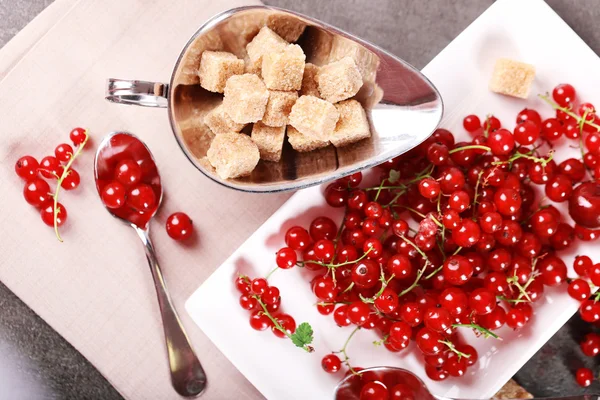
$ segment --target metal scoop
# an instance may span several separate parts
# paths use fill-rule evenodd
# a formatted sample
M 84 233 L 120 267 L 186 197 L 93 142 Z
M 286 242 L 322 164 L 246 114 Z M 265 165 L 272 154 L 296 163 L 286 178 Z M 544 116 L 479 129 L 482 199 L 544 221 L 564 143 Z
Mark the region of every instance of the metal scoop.
M 119 161 L 130 159 L 138 163 L 143 173 L 142 182 L 151 186 L 156 196 L 156 206 L 146 213 L 140 213 L 131 209 L 126 206 L 116 209 L 107 208 L 110 214 L 133 228 L 143 242 L 156 289 L 163 325 L 172 383 L 176 392 L 185 397 L 193 397 L 198 395 L 205 389 L 207 381 L 205 373 L 193 349 L 169 295 L 149 234 L 149 222 L 154 216 L 160 205 L 163 192 L 159 174 L 153 157 L 146 145 L 133 134 L 119 132 L 108 135 L 101 143 L 96 154 L 94 166 L 94 172 L 97 188 L 100 195 L 105 184 L 113 180 L 115 167 Z
M 431 394 L 421 379 L 408 370 L 394 367 L 374 367 L 361 370 L 356 374 L 352 374 L 345 377 L 336 387 L 334 391 L 334 400 L 359 400 L 362 387 L 368 382 L 375 381 L 382 383 L 388 390 L 392 390 L 397 385 L 403 386 L 405 398 L 412 398 L 414 400 L 458 400 L 445 397 L 437 396 Z M 563 397 L 541 398 L 536 398 L 536 400 L 600 400 L 600 396 L 596 395 L 589 394 L 583 395 Z
M 267 6 L 253 6 L 232 9 L 217 15 L 201 26 L 184 47 L 175 65 L 169 84 L 113 79 L 108 80 L 106 97 L 110 102 L 167 108 L 172 130 L 183 151 L 196 168 L 212 180 L 231 188 L 251 192 L 275 192 L 302 188 L 332 180 L 381 163 L 413 148 L 429 137 L 439 124 L 443 111 L 443 104 L 439 93 L 429 80 L 411 65 L 374 45 L 316 19 L 292 12 Z M 221 102 L 222 95 L 205 90 L 199 85 L 198 70 L 202 53 L 206 50 L 231 52 L 241 59 L 247 58 L 246 46 L 263 26 L 268 26 L 288 40 L 301 46 L 306 56 L 306 62 L 321 66 L 348 56 L 354 59 L 361 72 L 363 85 L 355 97 L 367 111 L 372 137 L 346 147 L 336 148 L 331 145 L 323 149 L 304 153 L 294 151 L 286 140 L 280 162 L 261 162 L 249 177 L 225 180 L 218 177 L 205 157 L 214 135 L 203 122 L 204 116 Z

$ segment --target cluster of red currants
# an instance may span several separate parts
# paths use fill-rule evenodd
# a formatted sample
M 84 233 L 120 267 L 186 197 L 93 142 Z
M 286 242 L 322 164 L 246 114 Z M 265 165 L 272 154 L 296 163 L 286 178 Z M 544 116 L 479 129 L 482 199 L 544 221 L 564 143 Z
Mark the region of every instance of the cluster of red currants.
M 27 181 L 23 192 L 26 202 L 39 209 L 42 220 L 45 224 L 56 228 L 64 224 L 67 218 L 67 210 L 57 199 L 59 188 L 70 190 L 76 189 L 80 183 L 80 175 L 71 165 L 85 145 L 88 139 L 87 131 L 82 128 L 75 128 L 70 133 L 70 138 L 76 150 L 68 143 L 59 144 L 56 148 L 53 156 L 47 156 L 38 162 L 33 156 L 27 155 L 18 159 L 15 168 L 17 175 Z M 56 191 L 52 191 L 47 180 L 57 180 Z
M 235 282 L 237 290 L 241 293 L 239 303 L 242 308 L 251 312 L 250 321 L 250 326 L 257 331 L 262 331 L 268 329 L 272 331 L 274 335 L 280 338 L 287 338 L 291 339 L 294 345 L 303 349 L 308 352 L 315 351 L 311 345 L 313 338 L 313 334 L 312 327 L 307 323 L 302 323 L 297 326 L 293 317 L 288 314 L 280 312 L 281 298 L 279 289 L 274 286 L 269 286 L 267 279 L 263 278 L 259 278 L 251 279 L 244 275 L 239 275 Z
M 576 224 L 570 225 L 555 206 L 537 200 L 533 185 L 543 185 L 546 197 L 553 202 L 566 202 L 578 195 L 595 204 L 588 193 L 600 192 L 595 182 L 580 182 L 598 175 L 596 158 L 600 155 L 600 134 L 594 107 L 588 103 L 580 105 L 576 114 L 571 109 L 576 94 L 571 85 L 563 84 L 553 90 L 553 101 L 547 96 L 541 96 L 557 110 L 556 117 L 543 120 L 537 111 L 525 108 L 516 117 L 516 126 L 511 133 L 496 117 L 488 116 L 483 122 L 475 115 L 466 116 L 462 124 L 473 138 L 468 142 L 456 142 L 453 133 L 440 128 L 426 141 L 411 151 L 379 166 L 377 184 L 361 189 L 362 173 L 356 173 L 328 185 L 323 195 L 330 206 L 346 209 L 340 226 L 324 215 L 313 220 L 308 231 L 299 225 L 288 229 L 285 238 L 286 246 L 276 254 L 277 266 L 285 270 L 296 265 L 315 272 L 311 284 L 320 314 L 331 314 L 339 326 L 356 326 L 351 336 L 359 329 L 372 329 L 379 332 L 382 344 L 391 352 L 402 351 L 414 340 L 423 358 L 427 377 L 439 381 L 451 376 L 460 377 L 478 359 L 475 349 L 461 341 L 457 331 L 462 328 L 472 329 L 481 336 L 498 338 L 494 332 L 505 325 L 513 329 L 522 329 L 534 315 L 532 305 L 542 297 L 545 286 L 557 286 L 567 281 L 567 266 L 556 252 L 572 247 L 576 240 L 595 240 L 599 234 L 589 220 L 590 211 L 600 223 L 598 211 L 570 206 L 570 213 Z M 587 153 L 582 146 L 582 159 L 570 158 L 557 165 L 551 143 L 563 135 L 586 143 Z M 324 356 L 322 366 L 326 372 L 338 372 L 344 363 L 354 373 L 346 352 L 346 344 L 340 351 Z M 594 318 L 600 318 L 600 305 L 589 298 L 589 288 L 578 296 L 593 308 Z M 593 185 L 594 189 L 576 194 L 583 185 Z

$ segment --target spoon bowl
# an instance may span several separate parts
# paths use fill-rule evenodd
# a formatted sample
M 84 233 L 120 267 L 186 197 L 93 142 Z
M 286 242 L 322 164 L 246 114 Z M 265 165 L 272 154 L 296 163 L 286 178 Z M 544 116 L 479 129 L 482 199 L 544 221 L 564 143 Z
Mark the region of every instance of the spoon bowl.
M 144 143 L 134 135 L 126 132 L 114 132 L 105 137 L 102 141 L 97 151 L 94 164 L 94 172 L 97 190 L 100 196 L 105 185 L 114 180 L 114 170 L 118 163 L 125 160 L 132 160 L 140 166 L 142 173 L 141 183 L 149 185 L 154 192 L 156 200 L 155 205 L 147 211 L 143 212 L 136 211 L 126 204 L 117 209 L 106 208 L 111 215 L 129 225 L 134 229 L 142 241 L 153 278 L 164 328 L 164 332 L 172 384 L 178 394 L 185 397 L 194 397 L 198 395 L 205 389 L 207 382 L 206 375 L 192 347 L 171 299 L 149 235 L 150 221 L 157 212 L 161 202 L 163 192 L 159 174 L 153 157 L 150 151 Z
M 232 9 L 217 15 L 201 26 L 184 47 L 175 65 L 169 84 L 150 82 L 109 79 L 106 98 L 113 102 L 167 108 L 172 129 L 182 150 L 195 167 L 211 179 L 227 187 L 249 192 L 274 192 L 298 189 L 336 179 L 373 166 L 406 152 L 426 140 L 438 126 L 443 112 L 443 104 L 440 94 L 430 81 L 414 67 L 377 46 L 311 17 L 269 6 L 253 6 Z M 308 153 L 295 152 L 285 141 L 281 162 L 260 162 L 250 176 L 236 179 L 220 179 L 206 159 L 207 151 L 214 135 L 203 122 L 204 116 L 221 102 L 222 95 L 210 92 L 200 87 L 197 72 L 201 55 L 206 50 L 228 51 L 243 59 L 247 57 L 246 46 L 263 26 L 268 26 L 302 47 L 308 62 L 321 66 L 348 56 L 354 59 L 361 72 L 363 85 L 355 97 L 366 110 L 371 129 L 372 137 L 342 148 L 328 147 Z

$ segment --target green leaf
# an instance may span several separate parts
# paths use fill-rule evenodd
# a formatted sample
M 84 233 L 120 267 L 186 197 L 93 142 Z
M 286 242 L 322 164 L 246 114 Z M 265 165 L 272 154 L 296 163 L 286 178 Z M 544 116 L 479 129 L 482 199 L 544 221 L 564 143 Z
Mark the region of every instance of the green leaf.
M 390 170 L 388 179 L 390 183 L 394 183 L 400 180 L 400 172 L 396 170 L 392 169 L 393 170 Z
M 295 332 L 291 335 L 291 339 L 294 344 L 298 347 L 304 348 L 308 344 L 312 343 L 313 339 L 313 330 L 310 324 L 306 322 L 303 322 L 297 327 Z

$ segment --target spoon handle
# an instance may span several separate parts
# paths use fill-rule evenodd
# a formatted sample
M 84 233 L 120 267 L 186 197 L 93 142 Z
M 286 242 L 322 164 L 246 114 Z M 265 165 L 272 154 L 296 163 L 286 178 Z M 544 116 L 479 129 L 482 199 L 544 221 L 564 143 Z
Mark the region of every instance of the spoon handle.
M 205 389 L 207 381 L 206 375 L 193 349 L 169 295 L 148 231 L 134 226 L 137 233 L 144 244 L 147 258 L 153 277 L 162 319 L 171 375 L 172 384 L 177 393 L 185 397 L 193 397 L 198 395 Z

